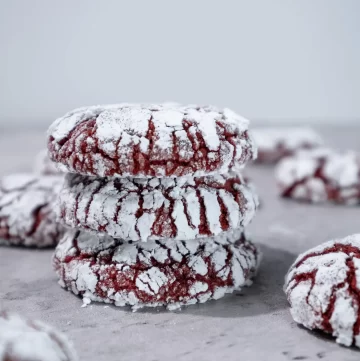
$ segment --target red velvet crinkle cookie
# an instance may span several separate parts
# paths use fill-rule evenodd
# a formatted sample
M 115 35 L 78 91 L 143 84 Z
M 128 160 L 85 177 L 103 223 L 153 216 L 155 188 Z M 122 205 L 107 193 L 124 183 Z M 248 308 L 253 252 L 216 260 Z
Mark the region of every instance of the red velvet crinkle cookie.
M 59 170 L 58 170 L 55 163 L 51 161 L 48 155 L 47 149 L 43 149 L 45 150 L 40 151 L 36 157 L 34 167 L 34 173 L 41 175 L 60 175 L 64 173 Z
M 65 336 L 53 328 L 41 322 L 25 319 L 15 314 L 2 311 L 0 314 L 0 361 L 76 361 L 78 359 L 73 347 Z
M 186 305 L 205 302 L 211 299 L 218 299 L 226 294 L 250 283 L 259 265 L 259 253 L 255 246 L 245 238 L 241 230 L 208 239 L 182 241 L 170 240 L 128 243 L 108 236 L 101 236 L 78 230 L 69 230 L 56 248 L 53 263 L 60 280 L 60 285 L 83 298 L 85 304 L 95 301 L 110 303 L 120 306 L 130 305 L 135 310 L 142 307 L 166 306 L 170 310 Z
M 225 231 L 248 225 L 255 213 L 258 202 L 257 197 L 247 186 L 239 175 L 232 174 L 191 178 L 186 177 L 174 178 L 100 178 L 68 174 L 59 198 L 59 220 L 71 227 L 78 227 L 102 233 L 125 240 L 142 241 L 162 238 L 191 239 L 218 234 Z
M 318 329 L 335 336 L 338 343 L 347 346 L 355 345 L 360 348 L 360 234 L 347 237 L 343 239 L 327 242 L 300 255 L 290 269 L 286 278 L 285 291 L 291 306 L 291 314 L 295 321 L 310 329 Z
M 255 128 L 252 133 L 256 144 L 258 148 L 258 156 L 256 160 L 257 163 L 275 163 L 284 157 L 289 156 L 300 150 L 318 148 L 323 142 L 321 138 L 313 129 L 304 127 L 265 127 L 263 128 Z
M 3 177 L 0 183 L 0 244 L 7 244 L 40 247 L 46 247 L 56 245 L 64 232 L 64 227 L 56 222 L 56 216 L 54 210 L 55 203 L 63 182 L 63 177 L 53 176 L 45 176 L 39 177 L 29 174 L 15 174 Z
M 226 173 L 231 169 L 241 167 L 248 161 L 256 157 L 256 150 L 248 133 L 248 121 L 228 109 L 220 110 L 214 107 L 184 106 L 173 104 L 150 105 L 130 104 L 120 104 L 116 105 L 95 106 L 77 109 L 56 120 L 48 129 L 48 147 L 51 159 L 61 165 L 64 171 L 86 175 L 126 177 L 175 177 L 187 175 L 200 176 L 218 173 Z
M 280 162 L 277 168 L 276 173 L 277 182 L 282 196 L 315 203 L 328 201 L 351 205 L 360 203 L 360 155 L 354 152 L 340 153 L 327 149 L 317 149 L 319 150 L 306 151 L 300 152 L 293 157 L 289 157 Z

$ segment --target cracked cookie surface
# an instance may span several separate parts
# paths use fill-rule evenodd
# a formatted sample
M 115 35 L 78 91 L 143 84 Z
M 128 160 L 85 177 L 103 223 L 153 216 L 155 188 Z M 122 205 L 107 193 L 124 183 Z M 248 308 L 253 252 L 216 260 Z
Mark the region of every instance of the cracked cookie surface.
M 249 283 L 259 265 L 259 254 L 257 248 L 245 238 L 243 232 L 239 230 L 208 239 L 180 241 L 168 240 L 129 243 L 107 236 L 97 236 L 84 231 L 69 230 L 56 248 L 53 260 L 53 264 L 61 286 L 80 296 L 86 301 L 96 301 L 110 303 L 120 306 L 130 305 L 135 310 L 142 307 L 166 306 L 170 310 L 186 305 L 205 302 L 211 299 L 217 299 Z
M 78 360 L 75 352 L 72 346 L 64 335 L 53 328 L 39 321 L 25 319 L 16 314 L 4 311 L 0 311 L 0 361 L 28 361 L 32 360 L 41 361 L 74 361 Z
M 258 156 L 255 163 L 275 163 L 284 157 L 289 156 L 300 150 L 317 148 L 324 143 L 321 138 L 313 129 L 304 127 L 265 127 L 263 128 L 257 128 L 253 129 L 252 133 L 255 143 L 258 148 Z
M 318 329 L 333 335 L 339 344 L 347 346 L 355 345 L 360 348 L 360 233 L 338 240 L 327 242 L 300 255 L 290 269 L 285 281 L 285 291 L 291 306 L 291 314 L 295 321 L 310 329 Z
M 339 153 L 329 149 L 318 149 L 316 150 L 300 152 L 294 156 L 286 158 L 279 163 L 276 172 L 276 179 L 282 196 L 299 200 L 316 203 L 325 202 L 331 202 L 350 205 L 360 204 L 360 154 L 353 152 Z
M 256 149 L 248 132 L 248 121 L 228 109 L 220 110 L 214 107 L 184 106 L 173 104 L 147 105 L 134 104 L 94 106 L 76 109 L 55 121 L 48 130 L 48 148 L 51 159 L 60 165 L 63 171 L 87 175 L 123 177 L 127 176 L 138 177 L 176 177 L 188 175 L 197 176 L 228 172 L 232 169 L 241 168 L 248 161 L 256 157 Z
M 35 176 L 31 174 L 14 174 L 3 177 L 0 182 L 0 244 L 5 244 L 38 247 L 46 247 L 56 245 L 64 232 L 64 227 L 56 222 L 56 216 L 54 208 L 58 194 L 62 186 L 63 181 L 63 177 L 55 176 Z
M 173 178 L 100 178 L 68 174 L 63 188 L 60 193 L 58 215 L 60 221 L 71 227 L 78 227 L 102 233 L 125 240 L 142 241 L 162 238 L 183 240 L 209 236 L 248 225 L 254 216 L 258 203 L 257 197 L 239 175 L 232 174 L 191 178 L 187 177 Z

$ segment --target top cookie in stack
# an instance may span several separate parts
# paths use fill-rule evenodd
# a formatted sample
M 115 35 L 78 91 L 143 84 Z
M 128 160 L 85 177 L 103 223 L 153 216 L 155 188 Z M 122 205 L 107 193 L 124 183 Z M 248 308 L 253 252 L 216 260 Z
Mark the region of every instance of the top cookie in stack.
M 216 174 L 223 174 L 241 167 L 256 156 L 254 144 L 248 133 L 248 121 L 228 109 L 220 110 L 213 107 L 181 106 L 172 104 L 156 105 L 131 105 L 121 104 L 117 105 L 96 106 L 77 109 L 56 120 L 49 129 L 48 149 L 52 160 L 61 165 L 62 170 L 85 175 L 93 175 L 101 177 L 176 177 L 190 175 L 194 177 Z
M 54 264 L 63 286 L 92 300 L 111 302 L 119 305 L 130 304 L 134 306 L 179 305 L 205 301 L 210 298 L 216 298 L 248 282 L 258 265 L 257 250 L 242 234 L 242 230 L 253 218 L 257 205 L 257 198 L 238 172 L 249 161 L 256 157 L 256 149 L 248 131 L 248 121 L 228 109 L 220 110 L 214 107 L 182 106 L 175 104 L 150 105 L 120 104 L 77 109 L 56 120 L 48 130 L 48 148 L 50 157 L 63 171 L 76 174 L 68 174 L 60 196 L 59 219 L 76 231 L 69 231 L 55 252 Z M 129 270 L 134 269 L 146 270 L 146 291 L 139 285 L 140 274 Z M 159 259 L 159 249 L 175 250 Z M 129 240 L 147 242 L 146 247 L 138 244 L 128 245 Z M 128 279 L 114 286 L 114 271 L 117 279 Z M 116 265 L 116 269 L 107 274 L 104 268 Z M 156 275 L 153 285 L 149 274 Z M 179 277 L 183 280 L 179 285 L 174 280 Z M 206 269 L 197 267 L 200 260 Z M 149 266 L 157 268 L 150 272 Z M 97 264 L 101 265 L 101 276 Z M 211 244 L 211 249 L 203 246 Z M 184 249 L 179 254 L 174 251 Z M 104 252 L 109 254 L 103 259 Z M 181 275 L 176 273 L 182 268 Z M 91 231 L 92 235 L 83 231 Z

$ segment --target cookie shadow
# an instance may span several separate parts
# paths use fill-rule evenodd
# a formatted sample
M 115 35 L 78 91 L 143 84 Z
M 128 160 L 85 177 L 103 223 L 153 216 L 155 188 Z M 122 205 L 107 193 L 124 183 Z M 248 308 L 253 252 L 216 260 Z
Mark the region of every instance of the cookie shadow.
M 330 334 L 324 332 L 320 330 L 310 330 L 307 328 L 301 325 L 297 325 L 298 328 L 303 331 L 306 332 L 313 337 L 317 339 L 321 342 L 323 342 L 327 344 L 336 344 L 336 339 Z M 360 349 L 355 346 L 354 345 L 349 347 L 342 345 L 338 344 L 338 346 L 346 350 L 351 351 L 358 353 L 360 353 Z

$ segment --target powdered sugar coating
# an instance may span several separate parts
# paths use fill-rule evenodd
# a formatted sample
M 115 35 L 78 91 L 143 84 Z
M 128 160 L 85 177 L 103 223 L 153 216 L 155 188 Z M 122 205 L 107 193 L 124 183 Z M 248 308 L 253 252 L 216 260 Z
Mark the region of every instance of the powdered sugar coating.
M 34 168 L 34 172 L 35 174 L 44 175 L 59 175 L 63 173 L 56 167 L 56 163 L 52 162 L 49 157 L 48 154 L 47 149 L 44 149 L 38 153 L 35 160 Z
M 61 285 L 86 300 L 110 303 L 120 306 L 130 305 L 134 310 L 141 307 L 165 306 L 169 309 L 175 309 L 182 306 L 219 298 L 247 284 L 258 268 L 259 262 L 259 253 L 253 244 L 245 238 L 241 230 L 215 237 L 198 240 L 161 240 L 130 244 L 108 236 L 99 236 L 83 231 L 69 230 L 56 248 L 53 263 Z
M 360 154 L 353 152 L 339 153 L 329 149 L 318 149 L 316 150 L 300 152 L 294 156 L 286 158 L 279 163 L 276 172 L 276 177 L 282 196 L 315 203 L 329 201 L 351 205 L 360 203 Z
M 338 240 L 327 242 L 300 255 L 290 269 L 285 281 L 285 291 L 291 306 L 291 313 L 295 321 L 310 329 L 319 329 L 333 335 L 339 344 L 347 346 L 355 345 L 360 348 L 360 233 Z
M 228 109 L 220 110 L 214 107 L 182 106 L 172 103 L 159 104 L 161 105 L 127 104 L 96 106 L 77 109 L 56 120 L 48 129 L 48 149 L 52 160 L 60 164 L 64 171 L 87 175 L 123 177 L 127 176 L 138 177 L 176 177 L 188 175 L 200 176 L 218 173 L 227 173 L 230 169 L 241 168 L 248 161 L 256 157 L 256 150 L 252 140 L 248 133 L 248 121 Z
M 0 314 L 0 361 L 74 361 L 78 360 L 75 352 L 72 346 L 64 335 L 42 322 L 24 319 L 15 314 L 2 311 Z
M 316 148 L 323 144 L 323 141 L 318 133 L 316 133 L 313 129 L 305 127 L 266 127 L 262 128 L 257 128 L 253 129 L 252 133 L 255 143 L 258 148 L 258 156 L 256 162 L 261 163 L 274 163 L 287 156 L 292 155 L 299 150 Z
M 55 176 L 44 176 L 38 177 L 31 174 L 14 174 L 3 177 L 0 183 L 0 244 L 6 244 L 41 247 L 46 247 L 56 245 L 64 232 L 64 227 L 56 222 L 56 216 L 54 210 L 58 193 L 62 187 L 63 177 Z
M 248 187 L 239 175 L 233 174 L 191 178 L 186 177 L 174 178 L 99 178 L 68 174 L 59 198 L 59 221 L 63 222 L 70 227 L 78 227 L 107 234 L 124 240 L 141 241 L 163 238 L 171 238 L 184 240 L 213 235 L 217 235 L 222 232 L 248 225 L 254 216 L 258 203 L 257 197 Z

